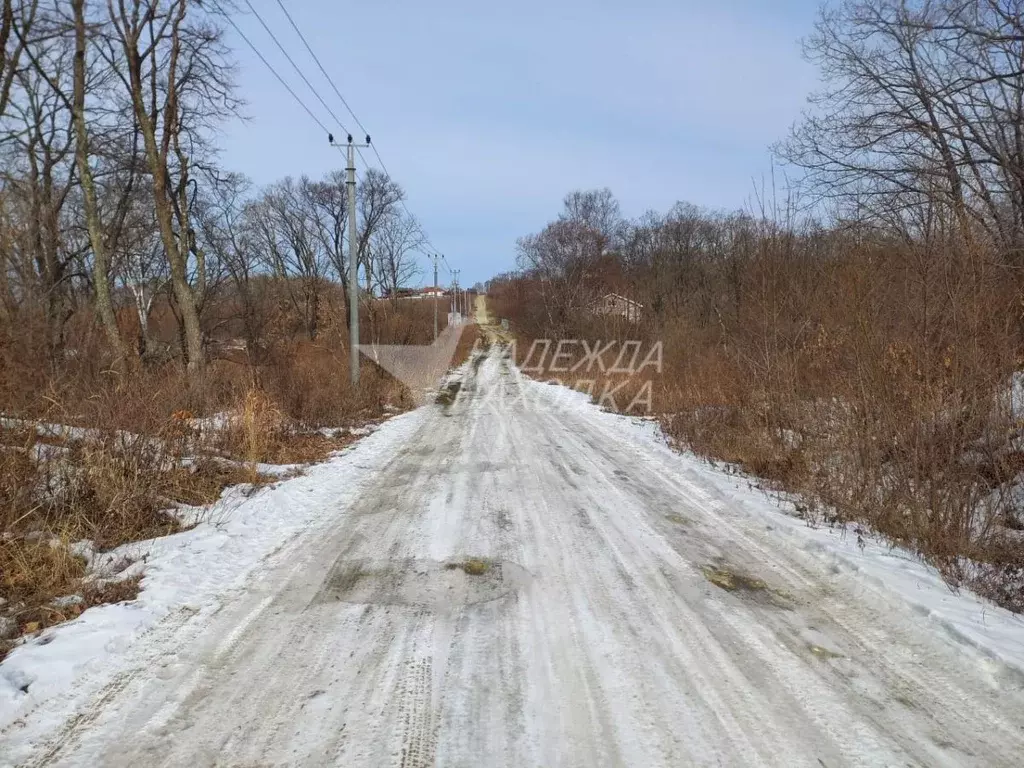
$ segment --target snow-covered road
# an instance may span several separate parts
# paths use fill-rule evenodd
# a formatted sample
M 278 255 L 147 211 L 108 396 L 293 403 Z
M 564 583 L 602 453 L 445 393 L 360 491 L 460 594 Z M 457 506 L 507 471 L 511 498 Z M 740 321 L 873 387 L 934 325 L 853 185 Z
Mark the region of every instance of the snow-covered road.
M 522 379 L 498 348 L 468 367 L 455 404 L 427 406 L 415 428 L 352 503 L 322 512 L 327 522 L 298 535 L 225 606 L 201 622 L 169 619 L 143 662 L 112 679 L 52 737 L 35 745 L 28 765 L 121 766 L 671 766 L 700 765 L 843 766 L 1015 766 L 1024 760 L 1024 676 L 1012 663 L 943 629 L 928 611 L 874 585 L 867 572 L 845 567 L 779 513 L 777 521 L 757 510 L 757 493 L 730 486 L 694 460 L 678 456 L 622 418 L 602 413 L 561 389 Z M 995 611 L 1012 651 L 1015 620 Z M 978 603 L 948 594 L 954 608 Z M 945 600 L 932 582 L 920 588 Z

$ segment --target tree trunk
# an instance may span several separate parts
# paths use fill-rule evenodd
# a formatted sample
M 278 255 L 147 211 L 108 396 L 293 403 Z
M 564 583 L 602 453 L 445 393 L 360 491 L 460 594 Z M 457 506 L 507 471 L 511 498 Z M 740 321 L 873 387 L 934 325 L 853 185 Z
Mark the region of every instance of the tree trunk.
M 167 160 L 172 137 L 178 130 L 179 109 L 176 90 L 178 57 L 181 51 L 178 33 L 188 5 L 181 0 L 172 23 L 172 46 L 167 66 L 167 78 L 168 90 L 163 111 L 163 136 L 158 147 L 154 118 L 148 113 L 143 94 L 140 54 L 137 37 L 127 29 L 121 30 L 125 37 L 123 44 L 127 59 L 133 106 L 143 136 L 147 162 L 152 175 L 154 207 L 166 256 L 170 267 L 172 292 L 180 312 L 183 347 L 187 370 L 191 375 L 202 372 L 205 361 L 199 315 L 194 291 L 188 281 L 187 268 L 189 228 L 187 218 L 187 208 L 181 211 L 180 237 L 176 236 L 173 220 L 174 214 L 172 202 L 169 197 Z M 181 187 L 187 186 L 187 166 L 183 165 Z
M 73 118 L 76 136 L 76 162 L 81 182 L 88 235 L 93 253 L 93 278 L 97 313 L 112 352 L 118 365 L 124 365 L 129 358 L 119 333 L 111 296 L 109 277 L 109 256 L 100 220 L 96 192 L 89 160 L 88 136 L 84 111 L 86 57 L 86 35 L 84 15 L 84 0 L 72 0 L 75 31 L 75 49 L 73 79 Z

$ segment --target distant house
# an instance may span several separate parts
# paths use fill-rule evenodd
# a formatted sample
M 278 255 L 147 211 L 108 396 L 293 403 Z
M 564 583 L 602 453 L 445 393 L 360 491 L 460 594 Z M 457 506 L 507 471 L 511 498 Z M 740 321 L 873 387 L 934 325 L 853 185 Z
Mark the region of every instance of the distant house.
M 383 298 L 388 298 L 399 299 L 416 297 L 419 293 L 419 289 L 413 288 L 398 288 L 390 291 L 385 289 Z
M 619 316 L 630 322 L 638 322 L 641 316 L 643 305 L 627 297 L 614 293 L 609 293 L 600 297 L 590 304 L 590 310 L 593 314 Z
M 440 298 L 448 295 L 444 288 L 439 287 L 429 286 L 422 288 L 400 288 L 394 293 L 395 298 L 404 299 L 432 299 L 436 296 Z

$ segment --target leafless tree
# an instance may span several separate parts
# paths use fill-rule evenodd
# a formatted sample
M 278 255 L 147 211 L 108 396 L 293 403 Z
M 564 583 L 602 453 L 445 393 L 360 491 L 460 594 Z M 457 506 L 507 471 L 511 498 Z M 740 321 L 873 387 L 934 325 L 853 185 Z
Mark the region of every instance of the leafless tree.
M 307 179 L 302 179 L 304 200 L 309 206 L 309 213 L 315 226 L 317 238 L 321 247 L 326 253 L 335 276 L 347 290 L 348 273 L 346 253 L 347 219 L 347 194 L 344 171 L 336 170 L 328 173 L 321 181 L 312 182 Z
M 0 7 L 0 116 L 4 115 L 9 100 L 10 92 L 17 74 L 26 42 L 32 33 L 38 7 L 38 0 L 2 0 Z
M 322 234 L 313 215 L 313 185 L 305 177 L 297 182 L 289 177 L 264 190 L 258 198 L 247 207 L 246 214 L 248 237 L 272 275 L 280 279 L 291 304 L 309 338 L 317 338 L 321 300 L 332 261 L 323 245 Z
M 157 298 L 163 295 L 170 279 L 168 265 L 164 257 L 163 246 L 148 191 L 138 184 L 132 195 L 117 237 L 111 244 L 110 254 L 112 275 L 123 291 L 131 296 L 138 324 L 136 347 L 137 353 L 144 361 L 153 356 L 154 352 L 150 330 L 150 317 Z
M 803 169 L 803 188 L 817 199 L 840 200 L 846 215 L 864 214 L 888 225 L 903 228 L 909 237 L 919 236 L 917 207 L 942 202 L 965 239 L 980 230 L 1017 262 L 1024 228 L 1024 76 L 1023 3 L 1019 0 L 940 0 L 925 2 L 898 0 L 848 0 L 837 7 L 823 9 L 814 33 L 805 43 L 806 57 L 820 68 L 827 87 L 813 98 L 806 118 L 778 148 L 783 157 Z
M 372 271 L 377 286 L 383 294 L 395 298 L 398 289 L 409 285 L 422 271 L 412 255 L 424 247 L 425 240 L 422 229 L 418 221 L 412 215 L 399 211 L 383 219 L 370 241 L 369 246 L 370 261 L 374 264 Z
M 120 336 L 110 290 L 110 242 L 103 226 L 98 195 L 91 165 L 92 155 L 86 117 L 87 43 L 85 0 L 72 0 L 74 35 L 74 71 L 72 104 L 71 108 L 76 138 L 75 159 L 81 182 L 85 220 L 93 255 L 93 279 L 97 312 L 116 360 L 126 362 L 129 358 Z
M 237 305 L 237 313 L 250 362 L 255 365 L 262 362 L 271 301 L 267 276 L 260 258 L 261 250 L 260 233 L 253 229 L 251 217 L 259 210 L 258 203 L 250 205 L 251 182 L 240 174 L 232 173 L 219 178 L 209 187 L 209 193 L 200 200 L 197 213 L 201 245 L 221 264 L 228 278 L 228 290 L 223 293 L 224 300 Z
M 74 133 L 67 98 L 72 78 L 71 41 L 48 20 L 35 39 L 28 39 L 20 28 L 21 58 L 28 59 L 26 65 L 11 70 L 12 79 L 5 94 L 7 105 L 0 142 L 6 161 L 3 174 L 9 218 L 11 244 L 19 246 L 6 253 L 21 263 L 16 269 L 25 299 L 31 296 L 42 307 L 47 331 L 47 348 L 52 363 L 62 354 L 64 325 L 69 315 L 67 294 L 70 266 L 76 254 L 68 249 L 74 239 L 66 236 L 73 219 L 76 184 L 74 164 Z
M 608 189 L 572 192 L 565 197 L 561 215 L 537 234 L 521 238 L 517 242 L 518 264 L 539 282 L 541 304 L 551 328 L 562 328 L 593 299 L 596 281 L 592 279 L 601 269 L 602 258 L 622 235 L 623 225 L 617 202 Z
M 370 256 L 372 239 L 384 222 L 398 214 L 399 207 L 406 195 L 401 186 L 384 173 L 370 168 L 365 174 L 362 182 L 357 188 L 357 212 L 358 218 L 357 231 L 358 247 L 368 291 L 372 290 L 374 284 L 373 271 L 373 260 Z
M 153 204 L 170 273 L 174 303 L 179 319 L 187 368 L 194 373 L 201 370 L 205 359 L 199 312 L 200 297 L 206 292 L 207 271 L 203 249 L 198 248 L 192 220 L 192 208 L 195 197 L 193 161 L 203 150 L 202 129 L 236 109 L 230 69 L 221 29 L 203 14 L 201 7 L 184 0 L 173 0 L 165 5 L 155 0 L 107 0 L 112 31 L 107 48 L 107 60 L 125 86 L 142 137 L 147 169 L 151 175 Z

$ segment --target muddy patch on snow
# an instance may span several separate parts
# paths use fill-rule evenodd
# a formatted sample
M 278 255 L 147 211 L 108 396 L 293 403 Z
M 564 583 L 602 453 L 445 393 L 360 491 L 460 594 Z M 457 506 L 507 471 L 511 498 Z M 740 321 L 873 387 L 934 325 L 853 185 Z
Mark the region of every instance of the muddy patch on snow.
M 812 643 L 808 643 L 806 647 L 814 657 L 824 660 L 841 659 L 845 658 L 842 654 L 825 647 Z
M 454 380 L 445 384 L 437 394 L 435 399 L 435 403 L 446 407 L 453 405 L 462 386 L 461 380 Z
M 792 607 L 784 594 L 772 589 L 762 580 L 722 564 L 704 565 L 701 570 L 706 579 L 718 588 L 748 600 L 777 608 L 788 609 Z
M 470 557 L 441 562 L 428 560 L 403 560 L 393 561 L 347 560 L 336 563 L 315 602 L 322 603 L 342 602 L 362 604 L 403 605 L 448 612 L 509 597 L 528 583 L 530 574 L 515 563 Z
M 464 560 L 449 562 L 444 565 L 446 570 L 460 569 L 466 574 L 470 576 L 482 576 L 488 573 L 492 567 L 492 563 L 487 560 L 478 558 L 468 558 Z

